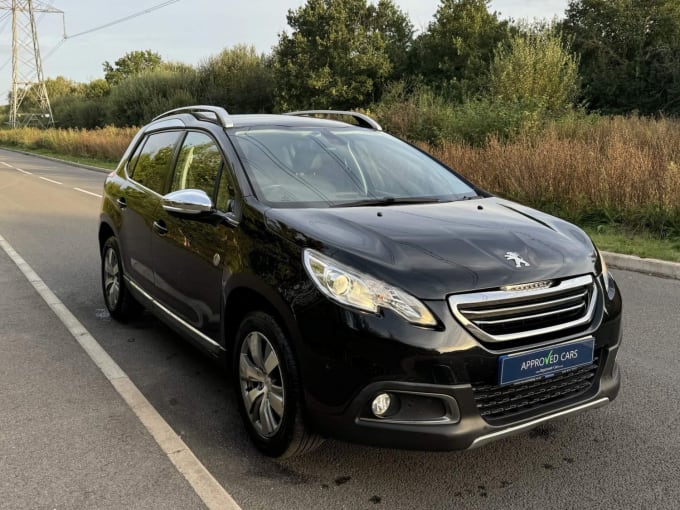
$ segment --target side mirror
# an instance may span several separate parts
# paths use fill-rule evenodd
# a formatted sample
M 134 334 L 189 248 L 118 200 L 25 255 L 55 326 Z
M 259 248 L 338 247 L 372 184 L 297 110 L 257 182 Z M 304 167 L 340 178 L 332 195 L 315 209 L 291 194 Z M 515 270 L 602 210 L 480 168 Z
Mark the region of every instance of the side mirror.
M 214 207 L 210 198 L 203 190 L 195 189 L 185 189 L 172 192 L 162 197 L 162 206 L 164 210 L 173 213 L 196 216 L 202 214 L 214 212 Z

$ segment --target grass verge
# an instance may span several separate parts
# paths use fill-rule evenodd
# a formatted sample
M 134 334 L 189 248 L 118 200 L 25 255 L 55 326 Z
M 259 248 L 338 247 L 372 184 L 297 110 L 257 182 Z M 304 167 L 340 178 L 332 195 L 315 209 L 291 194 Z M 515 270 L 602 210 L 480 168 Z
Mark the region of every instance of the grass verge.
M 639 233 L 629 233 L 617 226 L 601 225 L 595 227 L 589 226 L 583 228 L 591 237 L 600 250 L 638 256 L 644 258 L 652 258 L 680 263 L 680 238 L 675 237 L 662 239 L 647 232 Z
M 55 158 L 60 160 L 82 164 L 109 170 L 114 170 L 119 162 L 106 161 L 93 158 L 67 155 L 45 149 L 30 149 L 13 147 L 0 145 L 0 148 L 3 148 L 13 150 Z

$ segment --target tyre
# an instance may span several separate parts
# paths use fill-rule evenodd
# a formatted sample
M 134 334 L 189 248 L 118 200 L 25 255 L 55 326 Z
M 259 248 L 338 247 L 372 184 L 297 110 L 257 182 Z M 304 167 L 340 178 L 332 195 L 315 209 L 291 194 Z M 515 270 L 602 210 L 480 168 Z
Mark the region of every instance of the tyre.
M 115 237 L 110 237 L 105 242 L 102 249 L 101 276 L 102 288 L 104 300 L 108 311 L 113 318 L 121 322 L 125 322 L 139 316 L 143 308 L 130 293 L 125 283 L 124 275 L 118 242 Z
M 251 440 L 262 453 L 271 457 L 286 458 L 305 453 L 316 448 L 323 442 L 322 438 L 309 430 L 303 419 L 301 405 L 301 391 L 296 363 L 288 339 L 273 317 L 260 311 L 248 314 L 240 325 L 236 339 L 233 358 L 234 385 L 240 413 Z

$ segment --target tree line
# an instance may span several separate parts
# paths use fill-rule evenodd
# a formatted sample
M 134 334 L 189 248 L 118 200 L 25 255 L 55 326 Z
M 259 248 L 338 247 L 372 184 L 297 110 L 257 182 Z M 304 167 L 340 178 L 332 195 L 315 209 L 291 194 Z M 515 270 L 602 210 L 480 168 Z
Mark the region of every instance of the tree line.
M 104 78 L 83 84 L 60 77 L 46 80 L 57 126 L 91 128 L 107 125 L 128 126 L 144 124 L 157 114 L 182 105 L 200 103 L 220 105 L 232 113 L 275 112 L 309 108 L 368 109 L 398 127 L 403 121 L 404 110 L 414 109 L 403 134 L 433 142 L 452 135 L 443 131 L 457 125 L 472 131 L 464 137 L 472 141 L 490 131 L 509 132 L 577 108 L 605 114 L 629 113 L 675 115 L 680 113 L 680 3 L 675 0 L 571 0 L 562 20 L 529 24 L 501 19 L 497 13 L 489 10 L 489 0 L 441 0 L 430 24 L 418 34 L 408 16 L 391 0 L 308 0 L 304 5 L 287 13 L 288 30 L 280 33 L 278 43 L 268 54 L 258 54 L 255 49 L 244 45 L 226 49 L 195 66 L 164 61 L 158 53 L 150 50 L 131 52 L 112 63 L 103 62 Z

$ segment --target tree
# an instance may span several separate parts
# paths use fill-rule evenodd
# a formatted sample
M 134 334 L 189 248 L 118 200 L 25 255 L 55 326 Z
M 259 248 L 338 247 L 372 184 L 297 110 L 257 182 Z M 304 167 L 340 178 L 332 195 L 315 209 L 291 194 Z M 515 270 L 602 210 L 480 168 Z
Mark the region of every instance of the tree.
M 414 34 L 414 29 L 412 24 L 408 17 L 396 6 L 390 1 L 380 0 L 374 14 L 375 18 L 375 26 L 379 33 L 381 33 L 385 39 L 385 50 L 389 58 L 392 67 L 391 80 L 398 80 L 404 77 L 408 73 L 409 57 L 409 53 L 412 47 Z
M 489 88 L 493 99 L 508 103 L 520 103 L 538 109 L 556 113 L 563 112 L 572 106 L 579 92 L 578 59 L 569 51 L 569 47 L 563 45 L 560 34 L 548 29 L 533 30 L 513 36 L 509 47 L 500 44 L 495 53 L 490 72 Z
M 390 0 L 380 0 L 377 5 L 367 4 L 367 0 L 309 0 L 304 6 L 288 12 L 287 19 L 293 33 L 281 32 L 274 56 L 277 107 L 282 110 L 304 108 L 325 108 L 329 107 L 346 109 L 365 106 L 378 99 L 385 85 L 398 69 L 404 66 L 403 57 L 407 52 L 412 32 L 410 21 Z
M 200 82 L 201 96 L 201 101 L 225 107 L 229 112 L 240 113 L 272 112 L 273 104 L 273 79 L 271 67 L 269 60 L 266 56 L 257 54 L 253 46 L 238 45 L 230 49 L 226 49 L 216 56 L 210 58 L 200 65 L 198 70 Z
M 84 94 L 87 98 L 92 99 L 100 98 L 104 97 L 108 95 L 111 87 L 107 81 L 103 79 L 96 79 L 84 85 Z
M 58 76 L 55 78 L 48 78 L 44 81 L 50 100 L 55 100 L 61 97 L 72 95 L 82 95 L 83 91 L 83 83 L 77 83 L 62 76 Z
M 636 110 L 642 113 L 680 113 L 680 4 L 675 0 L 571 0 L 562 27 L 565 36 L 573 38 L 573 49 L 580 53 L 580 71 L 583 81 L 583 96 L 590 108 L 608 113 L 621 113 Z
M 485 79 L 495 51 L 500 44 L 507 45 L 510 37 L 510 29 L 507 21 L 499 21 L 497 13 L 490 13 L 488 9 L 489 0 L 441 0 L 433 21 L 429 25 L 426 31 L 416 39 L 412 54 L 412 69 L 414 73 L 421 75 L 425 82 L 452 99 L 460 101 L 466 96 L 475 95 L 485 88 Z
M 152 71 L 159 68 L 162 62 L 161 56 L 157 53 L 150 50 L 139 50 L 129 52 L 122 57 L 116 60 L 113 65 L 106 61 L 102 64 L 105 72 L 105 80 L 112 85 L 118 84 L 129 77 L 147 71 Z

